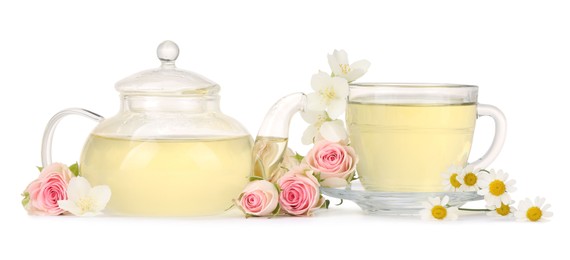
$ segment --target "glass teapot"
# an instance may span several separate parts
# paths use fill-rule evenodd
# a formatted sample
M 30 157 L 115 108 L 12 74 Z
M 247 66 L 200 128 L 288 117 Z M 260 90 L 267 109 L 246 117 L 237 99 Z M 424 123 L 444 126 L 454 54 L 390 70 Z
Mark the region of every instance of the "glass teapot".
M 257 175 L 263 175 L 264 167 L 274 167 L 278 164 L 285 149 L 289 120 L 298 109 L 295 104 L 301 104 L 299 95 L 284 98 L 271 109 L 260 130 L 260 134 L 269 138 L 260 137 L 252 159 L 252 138 L 240 123 L 220 111 L 219 85 L 198 74 L 176 68 L 175 63 L 179 53 L 178 47 L 174 42 L 166 41 L 158 45 L 157 54 L 162 64 L 159 68 L 143 71 L 117 82 L 115 88 L 120 93 L 121 105 L 119 113 L 108 119 L 87 110 L 75 108 L 61 111 L 50 120 L 45 130 L 42 147 L 42 161 L 43 167 L 51 163 L 51 148 L 53 133 L 58 122 L 67 115 L 81 115 L 99 122 L 86 141 L 80 159 L 80 173 L 94 185 L 107 185 L 111 188 L 112 196 L 106 210 L 109 214 L 156 216 L 185 216 L 218 214 L 229 208 L 247 183 L 255 164 Z

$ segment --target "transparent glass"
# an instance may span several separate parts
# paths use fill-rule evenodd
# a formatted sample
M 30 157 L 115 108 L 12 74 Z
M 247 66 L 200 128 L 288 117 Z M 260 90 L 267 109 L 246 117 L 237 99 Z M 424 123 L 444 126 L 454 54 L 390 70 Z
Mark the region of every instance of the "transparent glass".
M 469 165 L 478 168 L 487 167 L 498 155 L 504 142 L 506 129 L 506 121 L 504 115 L 495 107 L 477 103 L 478 87 L 469 85 L 439 84 L 388 84 L 365 83 L 351 85 L 347 108 L 346 121 L 352 144 L 361 160 L 357 167 L 359 177 L 365 190 L 399 192 L 443 192 L 441 174 L 452 166 L 467 167 L 477 116 L 491 116 L 495 121 L 496 128 L 495 137 L 491 147 L 485 155 Z
M 428 197 L 449 195 L 443 188 L 442 174 L 451 166 L 485 168 L 497 157 L 504 143 L 506 131 L 506 120 L 502 112 L 494 106 L 477 103 L 478 87 L 470 85 L 447 84 L 375 83 L 350 84 L 346 116 L 346 122 L 351 142 L 360 159 L 357 169 L 359 180 L 345 189 L 321 188 L 322 192 L 328 196 L 355 201 L 366 213 L 381 214 L 417 214 Z M 296 93 L 285 97 L 276 103 L 270 110 L 257 136 L 254 151 L 258 151 L 256 167 L 266 171 L 254 171 L 260 176 L 267 177 L 267 170 L 280 160 L 284 148 L 279 145 L 281 140 L 287 140 L 289 122 L 294 113 L 305 110 L 307 99 L 303 93 Z M 476 120 L 479 116 L 490 116 L 495 122 L 495 135 L 490 148 L 480 159 L 468 163 Z M 465 192 L 450 195 L 450 205 L 461 205 L 468 201 L 482 199 L 474 192 Z
M 67 115 L 81 115 L 100 122 L 87 139 L 79 162 L 81 175 L 88 179 L 92 185 L 110 185 L 112 196 L 107 208 L 107 213 L 125 215 L 168 216 L 189 216 L 218 214 L 229 208 L 247 182 L 252 170 L 251 149 L 253 140 L 240 123 L 220 111 L 219 85 L 198 74 L 176 68 L 174 63 L 178 55 L 178 45 L 167 40 L 158 47 L 157 53 L 162 65 L 158 68 L 137 73 L 118 82 L 115 88 L 120 92 L 121 110 L 114 116 L 106 119 L 92 112 L 77 108 L 65 110 L 55 115 L 46 127 L 42 150 L 42 161 L 44 166 L 51 163 L 51 141 L 57 123 Z

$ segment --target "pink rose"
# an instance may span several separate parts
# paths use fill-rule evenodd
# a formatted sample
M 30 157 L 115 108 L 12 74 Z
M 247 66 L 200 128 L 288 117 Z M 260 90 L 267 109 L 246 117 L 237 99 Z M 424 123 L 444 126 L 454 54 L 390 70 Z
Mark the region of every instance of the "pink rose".
M 60 163 L 55 163 L 46 167 L 41 171 L 40 176 L 29 185 L 25 190 L 29 195 L 29 201 L 25 207 L 30 214 L 43 215 L 59 215 L 65 212 L 58 205 L 58 200 L 67 200 L 67 187 L 70 179 L 74 176 L 67 166 Z
M 309 215 L 313 209 L 320 208 L 324 201 L 320 194 L 319 185 L 318 180 L 313 176 L 312 171 L 301 166 L 297 166 L 292 169 L 281 177 L 278 181 L 281 192 L 279 196 L 279 200 L 282 210 L 291 215 Z
M 270 216 L 277 207 L 278 203 L 278 191 L 274 184 L 265 180 L 255 180 L 257 181 L 250 182 L 244 189 L 239 198 L 238 197 L 239 202 L 238 206 L 247 214 L 255 216 Z
M 350 178 L 353 176 L 358 159 L 355 150 L 351 147 L 337 143 L 323 140 L 316 143 L 312 149 L 308 153 L 305 159 L 306 162 L 312 170 L 318 173 L 321 180 L 322 180 L 321 185 L 327 187 L 343 187 L 347 185 Z
M 287 148 L 284 153 L 283 156 L 282 162 L 278 165 L 277 169 L 272 173 L 270 179 L 268 180 L 275 183 L 279 178 L 280 178 L 291 169 L 295 167 L 300 165 L 300 161 L 297 159 L 296 155 L 297 155 L 294 151 L 289 148 Z

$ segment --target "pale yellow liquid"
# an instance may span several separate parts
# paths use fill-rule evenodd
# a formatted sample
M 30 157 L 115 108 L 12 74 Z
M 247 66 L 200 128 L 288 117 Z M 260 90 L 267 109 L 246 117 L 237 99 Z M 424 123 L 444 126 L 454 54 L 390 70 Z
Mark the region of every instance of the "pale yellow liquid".
M 255 141 L 252 154 L 253 158 L 253 175 L 268 180 L 276 182 L 275 181 L 280 177 L 275 175 L 278 171 L 278 168 L 283 160 L 284 153 L 287 148 L 287 139 L 285 138 L 268 137 L 258 136 Z
M 115 214 L 158 216 L 185 216 L 208 215 L 221 213 L 232 205 L 232 199 L 236 198 L 247 183 L 251 170 L 251 138 L 247 136 L 236 138 L 196 140 L 134 140 L 110 138 L 93 135 L 87 141 L 80 163 L 81 174 L 90 181 L 92 185 L 109 185 L 112 192 L 111 200 L 107 206 L 108 211 Z
M 464 166 L 467 161 L 471 146 L 476 117 L 476 104 L 446 105 L 392 105 L 349 103 L 347 110 L 347 123 L 352 144 L 360 158 L 357 168 L 358 175 L 365 189 L 377 191 L 420 192 L 443 191 L 441 175 L 452 165 Z

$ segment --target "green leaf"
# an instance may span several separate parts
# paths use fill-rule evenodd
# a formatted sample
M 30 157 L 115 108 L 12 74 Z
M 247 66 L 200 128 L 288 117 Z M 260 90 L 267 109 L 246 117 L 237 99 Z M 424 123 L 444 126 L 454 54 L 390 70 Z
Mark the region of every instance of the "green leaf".
M 40 166 L 36 166 L 36 167 L 40 173 L 43 169 L 44 168 Z
M 485 169 L 480 169 L 479 172 L 484 172 L 489 173 L 491 172 Z
M 259 180 L 265 180 L 261 177 L 257 176 L 250 176 L 249 179 L 250 183 L 251 182 Z
M 281 194 L 281 190 L 278 184 L 277 183 L 273 183 L 279 194 L 280 192 Z
M 223 211 L 227 211 L 233 208 L 235 206 L 232 202 L 232 205 L 231 205 L 226 209 Z
M 272 216 L 270 217 L 274 217 L 279 215 L 281 208 L 280 204 L 278 204 L 276 208 L 272 213 Z
M 298 162 L 302 162 L 302 161 L 304 158 L 304 156 L 303 156 L 298 153 L 296 153 L 294 157 Z
M 340 199 L 340 203 L 338 204 L 336 204 L 334 205 L 339 206 L 343 204 L 344 200 L 342 199 Z
M 77 162 L 75 163 L 70 166 L 69 165 L 69 170 L 73 173 L 75 177 L 79 176 L 79 166 Z
M 330 201 L 329 200 L 325 200 L 325 201 L 322 207 L 320 208 L 323 208 L 328 209 L 330 204 Z
M 28 206 L 27 205 L 30 201 L 30 196 L 29 192 L 25 192 L 21 194 L 24 198 L 22 200 L 22 202 L 21 202 L 24 207 Z

